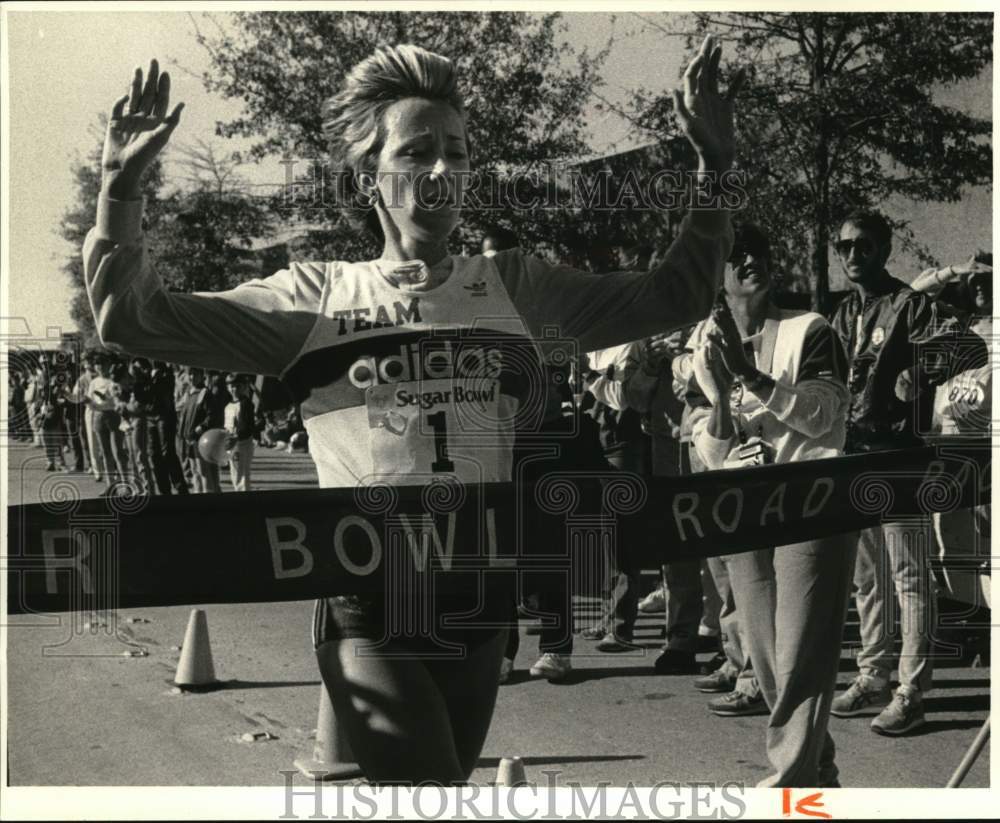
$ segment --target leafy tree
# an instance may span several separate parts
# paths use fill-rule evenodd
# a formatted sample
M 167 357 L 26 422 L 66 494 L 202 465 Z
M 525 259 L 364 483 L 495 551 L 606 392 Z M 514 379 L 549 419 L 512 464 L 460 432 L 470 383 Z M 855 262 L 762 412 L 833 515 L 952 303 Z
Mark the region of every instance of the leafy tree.
M 239 175 L 240 158 L 221 152 L 215 145 L 199 140 L 192 144 L 178 145 L 182 177 L 187 183 L 187 187 L 172 194 L 164 203 L 164 218 L 150 239 L 158 271 L 169 288 L 181 291 L 212 291 L 228 289 L 260 273 L 260 260 L 253 248 L 256 241 L 270 234 L 273 222 L 266 198 L 247 196 L 242 187 Z
M 290 158 L 323 159 L 327 155 L 321 132 L 320 104 L 339 89 L 345 73 L 379 46 L 409 42 L 449 55 L 457 64 L 469 117 L 470 140 L 476 171 L 496 174 L 502 179 L 550 161 L 586 154 L 584 110 L 591 91 L 600 84 L 599 71 L 608 50 L 577 55 L 574 69 L 563 66 L 572 50 L 557 38 L 564 27 L 559 14 L 533 15 L 509 12 L 350 12 L 259 12 L 234 14 L 226 28 L 216 24 L 215 33 L 197 35 L 212 60 L 202 79 L 207 89 L 244 102 L 243 114 L 231 122 L 217 124 L 218 135 L 257 138 L 249 153 L 255 160 L 274 155 Z M 306 218 L 316 229 L 310 236 L 309 250 L 327 258 L 375 256 L 378 252 L 370 240 L 347 226 L 336 206 L 305 196 L 291 208 L 284 204 L 287 215 Z M 558 242 L 559 231 L 552 226 L 567 216 L 544 210 L 513 210 L 503 213 L 486 209 L 467 212 L 458 241 L 476 246 L 484 229 L 499 222 L 515 230 L 526 248 Z
M 195 137 L 191 143 L 177 143 L 172 145 L 173 153 L 180 156 L 182 171 L 181 176 L 192 189 L 199 190 L 210 190 L 222 195 L 240 185 L 239 168 L 241 164 L 239 157 L 232 153 L 222 153 L 216 144 Z
M 694 30 L 687 33 L 689 45 L 711 30 L 732 43 L 728 64 L 748 66 L 749 76 L 740 99 L 738 126 L 744 151 L 738 162 L 748 172 L 746 216 L 764 225 L 784 246 L 785 266 L 808 271 L 815 308 L 826 308 L 829 291 L 829 251 L 832 229 L 854 207 L 878 207 L 896 195 L 920 201 L 955 202 L 967 186 L 990 184 L 992 163 L 991 122 L 968 116 L 950 104 L 942 86 L 978 76 L 992 60 L 992 15 L 975 13 L 804 13 L 696 13 Z M 669 122 L 670 102 L 637 95 L 635 108 L 650 122 Z M 895 227 L 905 246 L 927 263 L 934 260 L 900 221 Z
M 255 241 L 268 234 L 273 223 L 267 200 L 245 196 L 239 188 L 237 159 L 223 155 L 210 144 L 200 143 L 190 147 L 181 147 L 181 179 L 187 180 L 188 188 L 163 195 L 164 175 L 159 158 L 142 180 L 147 238 L 159 273 L 169 288 L 186 291 L 226 289 L 261 272 L 261 257 L 253 248 Z M 75 199 L 60 221 L 59 234 L 71 247 L 63 268 L 73 286 L 70 311 L 86 347 L 101 347 L 85 288 L 82 253 L 83 242 L 94 221 L 101 184 L 101 149 L 106 121 L 103 117 L 94 132 L 95 148 L 74 163 Z
M 157 269 L 168 288 L 180 291 L 215 291 L 229 289 L 260 273 L 260 262 L 253 250 L 254 241 L 268 234 L 271 226 L 271 216 L 265 204 L 238 191 L 218 192 L 206 189 L 172 194 L 165 205 L 166 216 L 150 240 Z

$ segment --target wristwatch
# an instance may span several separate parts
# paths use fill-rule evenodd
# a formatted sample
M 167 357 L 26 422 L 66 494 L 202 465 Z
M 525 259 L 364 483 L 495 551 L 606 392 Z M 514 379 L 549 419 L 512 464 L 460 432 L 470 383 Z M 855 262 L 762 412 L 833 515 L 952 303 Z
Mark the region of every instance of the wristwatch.
M 751 391 L 755 391 L 763 385 L 768 380 L 768 375 L 756 369 L 738 378 L 745 388 Z

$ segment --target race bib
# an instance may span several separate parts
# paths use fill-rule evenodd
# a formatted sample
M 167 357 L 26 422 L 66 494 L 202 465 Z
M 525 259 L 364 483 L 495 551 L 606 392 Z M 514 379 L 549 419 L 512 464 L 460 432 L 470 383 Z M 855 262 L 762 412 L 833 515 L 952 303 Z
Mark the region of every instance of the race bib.
M 979 409 L 985 400 L 985 391 L 983 386 L 973 380 L 960 380 L 955 381 L 949 388 L 947 397 L 949 405 L 952 410 L 953 416 L 961 416 L 965 413 Z
M 450 378 L 385 384 L 369 387 L 366 392 L 370 447 L 374 474 L 394 477 L 405 475 L 449 474 L 465 483 L 495 482 L 508 479 L 510 446 L 512 442 L 514 400 L 501 394 L 499 380 Z

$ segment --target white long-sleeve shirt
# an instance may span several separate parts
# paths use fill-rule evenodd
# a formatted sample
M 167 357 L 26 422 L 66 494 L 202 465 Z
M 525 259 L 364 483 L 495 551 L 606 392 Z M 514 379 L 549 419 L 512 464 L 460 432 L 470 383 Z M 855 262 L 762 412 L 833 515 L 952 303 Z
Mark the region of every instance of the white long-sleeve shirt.
M 493 257 L 453 257 L 450 277 L 433 288 L 394 285 L 373 262 L 294 263 L 276 274 L 221 293 L 176 294 L 168 292 L 153 269 L 141 230 L 141 203 L 99 199 L 97 226 L 86 237 L 83 256 L 88 292 L 101 341 L 136 355 L 213 369 L 282 376 L 300 405 L 322 486 L 353 486 L 373 477 L 385 482 L 425 483 L 437 472 L 453 473 L 466 483 L 509 479 L 514 426 L 544 407 L 536 381 L 538 352 L 532 339 L 574 339 L 582 350 L 604 348 L 685 325 L 708 312 L 732 244 L 732 230 L 726 213 L 703 213 L 687 219 L 661 265 L 654 272 L 591 275 L 510 249 Z
M 591 369 L 601 375 L 588 384 L 587 388 L 598 401 L 617 411 L 622 411 L 629 407 L 625 395 L 625 382 L 627 371 L 633 367 L 638 358 L 638 342 L 630 342 L 625 344 L 588 353 Z

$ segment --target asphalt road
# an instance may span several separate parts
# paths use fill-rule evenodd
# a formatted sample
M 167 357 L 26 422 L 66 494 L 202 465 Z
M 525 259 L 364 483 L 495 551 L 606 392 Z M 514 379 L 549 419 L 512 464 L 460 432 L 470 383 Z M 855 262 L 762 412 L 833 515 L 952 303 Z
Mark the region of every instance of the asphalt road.
M 66 618 L 9 618 L 7 641 L 9 779 L 12 785 L 281 785 L 297 754 L 311 750 L 321 686 L 310 643 L 311 602 L 264 605 L 210 605 L 206 608 L 215 670 L 224 687 L 203 694 L 176 694 L 170 689 L 190 608 L 176 607 L 120 612 L 117 627 L 75 631 Z M 524 635 L 513 681 L 501 689 L 491 731 L 473 781 L 492 782 L 500 757 L 520 755 L 526 762 L 529 779 L 545 783 L 544 771 L 558 771 L 558 783 L 650 785 L 659 781 L 741 781 L 751 786 L 768 772 L 763 743 L 766 717 L 720 719 L 705 711 L 706 696 L 694 691 L 691 676 L 659 676 L 652 670 L 663 614 L 641 616 L 637 636 L 639 652 L 613 655 L 597 653 L 592 642 L 577 638 L 573 678 L 561 685 L 528 679 L 527 670 L 537 653 L 536 637 Z M 952 657 L 938 660 L 934 689 L 926 699 L 928 723 L 918 732 L 900 739 L 879 737 L 868 729 L 869 718 L 831 719 L 844 787 L 943 787 L 989 712 L 990 668 L 974 668 Z M 9 447 L 8 493 L 10 503 L 37 501 L 55 483 L 39 448 Z M 314 484 L 315 472 L 309 457 L 259 450 L 254 469 L 259 488 L 293 488 Z M 848 627 L 839 681 L 845 685 L 853 675 L 852 643 L 858 635 L 855 621 Z M 967 776 L 965 787 L 989 786 L 988 751 Z M 61 475 L 88 498 L 103 488 L 87 476 Z M 582 597 L 577 604 L 579 624 L 596 605 Z M 269 732 L 269 738 L 243 743 L 242 735 Z M 122 656 L 138 646 L 148 651 L 147 657 Z

